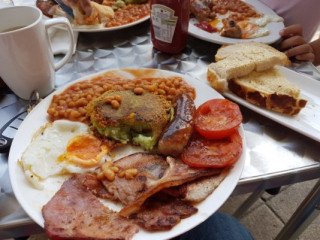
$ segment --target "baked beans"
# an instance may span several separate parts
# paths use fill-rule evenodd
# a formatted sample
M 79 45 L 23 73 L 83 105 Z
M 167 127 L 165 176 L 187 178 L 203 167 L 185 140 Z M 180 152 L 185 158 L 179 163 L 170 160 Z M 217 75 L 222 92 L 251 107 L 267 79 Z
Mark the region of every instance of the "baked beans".
M 103 76 L 99 76 L 90 80 L 86 80 L 75 83 L 67 88 L 67 89 L 58 95 L 54 95 L 50 105 L 47 111 L 51 122 L 60 119 L 66 119 L 74 121 L 78 121 L 88 123 L 89 119 L 86 113 L 86 106 L 91 100 L 110 90 L 133 90 L 139 92 L 147 91 L 159 95 L 165 96 L 167 100 L 172 101 L 175 97 L 177 95 L 184 92 L 190 94 L 194 99 L 196 95 L 195 89 L 191 86 L 181 77 L 157 78 L 143 78 L 133 79 L 107 78 Z M 114 99 L 120 104 L 121 99 Z
M 223 15 L 230 11 L 234 13 L 236 13 L 232 16 L 237 19 L 233 19 L 235 20 L 242 20 L 246 18 L 253 17 L 259 17 L 263 15 L 256 12 L 255 8 L 249 4 L 240 0 L 216 0 L 211 3 L 213 4 L 212 11 L 219 14 Z
M 105 25 L 105 27 L 112 27 L 119 26 L 131 23 L 132 22 L 138 21 L 138 20 L 147 16 L 150 14 L 150 6 L 148 1 L 147 3 L 137 4 L 128 4 L 121 7 L 120 7 L 114 11 L 114 18 L 110 19 Z M 113 0 L 109 1 L 105 1 L 103 4 L 112 6 L 116 1 L 117 0 Z

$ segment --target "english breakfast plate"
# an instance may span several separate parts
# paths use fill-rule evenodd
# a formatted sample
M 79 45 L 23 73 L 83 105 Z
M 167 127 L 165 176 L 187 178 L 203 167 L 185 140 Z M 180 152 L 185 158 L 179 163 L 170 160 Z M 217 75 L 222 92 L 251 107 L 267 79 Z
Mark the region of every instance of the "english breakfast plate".
M 241 42 L 256 41 L 263 42 L 261 43 L 271 44 L 275 42 L 280 39 L 279 31 L 284 28 L 283 22 L 275 22 L 271 21 L 263 28 L 269 30 L 269 34 L 268 35 L 255 38 L 247 39 L 240 39 L 225 37 L 221 36 L 218 32 L 211 33 L 203 30 L 196 26 L 195 24 L 200 23 L 195 17 L 191 17 L 189 21 L 189 26 L 188 31 L 190 35 L 195 37 L 199 39 L 214 43 L 221 44 L 232 44 Z M 257 0 L 242 0 L 251 5 L 255 8 L 258 13 L 262 13 L 265 15 L 279 17 L 274 11 L 264 4 Z M 258 29 L 261 30 L 261 28 Z
M 98 25 L 76 25 L 72 23 L 72 19 L 69 19 L 70 22 L 73 30 L 76 32 L 102 32 L 113 31 L 122 29 L 134 26 L 148 20 L 150 18 L 150 14 L 148 14 L 140 18 L 129 23 L 111 27 L 106 27 Z M 16 6 L 23 5 L 36 6 L 36 0 L 15 0 L 13 1 Z M 45 20 L 50 18 L 44 15 Z M 62 26 L 58 28 L 64 29 Z
M 320 82 L 314 79 L 300 73 L 294 71 L 285 67 L 279 67 L 280 70 L 285 76 L 289 81 L 297 85 L 301 90 L 300 94 L 302 99 L 306 99 L 307 103 L 306 107 L 302 109 L 298 115 L 294 116 L 288 116 L 268 110 L 264 109 L 252 104 L 237 96 L 230 91 L 225 92 L 223 95 L 232 100 L 254 111 L 279 123 L 285 126 L 317 141 L 320 142 L 320 98 L 319 94 L 320 90 Z M 204 74 L 201 79 L 207 79 Z
M 44 227 L 44 221 L 41 213 L 41 209 L 52 197 L 66 178 L 62 177 L 51 178 L 45 182 L 45 186 L 42 190 L 34 188 L 26 179 L 23 171 L 18 161 L 40 127 L 48 123 L 48 117 L 47 110 L 54 95 L 62 92 L 69 86 L 77 82 L 96 77 L 103 73 L 112 76 L 133 79 L 139 76 L 150 77 L 166 77 L 179 76 L 185 79 L 189 84 L 195 88 L 196 92 L 195 104 L 198 106 L 202 103 L 210 99 L 217 98 L 224 98 L 220 94 L 200 81 L 188 76 L 168 71 L 152 69 L 135 69 L 136 76 L 132 74 L 132 69 L 129 71 L 125 69 L 115 69 L 101 72 L 81 78 L 59 89 L 40 102 L 30 113 L 21 124 L 12 143 L 9 155 L 9 171 L 10 179 L 14 193 L 19 203 L 30 217 L 40 226 Z M 141 240 L 146 239 L 170 239 L 183 233 L 194 227 L 204 221 L 215 212 L 216 212 L 231 194 L 237 184 L 242 172 L 246 158 L 246 146 L 244 130 L 241 124 L 239 130 L 243 143 L 243 153 L 239 159 L 235 164 L 227 176 L 214 191 L 214 192 L 203 201 L 195 205 L 198 209 L 197 213 L 188 218 L 184 219 L 170 231 L 148 232 L 141 229 L 133 238 Z M 124 156 L 136 151 L 138 149 L 128 146 L 119 151 L 119 156 Z M 111 202 L 106 202 L 107 206 L 115 210 L 120 207 Z

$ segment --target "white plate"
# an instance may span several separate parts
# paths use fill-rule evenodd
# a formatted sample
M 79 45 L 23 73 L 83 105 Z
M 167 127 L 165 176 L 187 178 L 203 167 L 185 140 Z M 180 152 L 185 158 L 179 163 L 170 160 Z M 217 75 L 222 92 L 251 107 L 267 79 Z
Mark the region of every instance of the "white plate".
M 272 22 L 266 25 L 266 27 L 271 33 L 267 36 L 251 39 L 237 39 L 220 36 L 220 33 L 210 33 L 199 28 L 193 24 L 200 22 L 195 18 L 191 18 L 189 22 L 189 26 L 188 30 L 189 34 L 195 37 L 206 41 L 215 43 L 220 44 L 231 44 L 235 43 L 253 41 L 257 41 L 262 42 L 267 44 L 271 44 L 275 42 L 280 39 L 279 31 L 284 28 L 283 22 Z M 278 15 L 274 11 L 264 4 L 256 0 L 242 0 L 250 4 L 256 8 L 257 12 L 269 15 Z
M 17 161 L 30 142 L 33 135 L 41 126 L 48 122 L 48 115 L 46 112 L 54 93 L 55 94 L 61 93 L 65 88 L 74 83 L 74 82 L 59 89 L 40 102 L 25 119 L 18 129 L 12 144 L 9 155 L 9 173 L 12 186 L 15 195 L 19 203 L 30 217 L 38 224 L 43 227 L 44 222 L 41 211 L 42 206 L 47 203 L 58 189 L 53 189 L 37 190 L 30 185 L 25 178 L 22 170 Z M 170 231 L 148 232 L 140 229 L 139 233 L 135 235 L 133 239 L 146 240 L 152 239 L 153 240 L 168 239 L 181 234 L 198 225 L 219 209 L 220 206 L 225 202 L 232 192 L 237 184 L 243 168 L 246 156 L 246 145 L 243 127 L 241 124 L 239 131 L 243 140 L 243 153 L 228 175 L 215 191 L 206 199 L 196 206 L 199 211 L 194 215 L 182 221 Z M 207 85 L 190 77 L 167 71 L 151 69 L 138 69 L 136 76 L 155 77 L 182 76 L 189 84 L 195 87 L 197 95 L 195 102 L 196 106 L 212 98 L 221 98 L 223 97 Z M 106 71 L 112 76 L 119 76 L 133 78 L 133 75 L 124 69 L 120 70 L 112 70 Z M 91 78 L 100 74 L 98 73 L 78 80 L 79 81 Z
M 280 71 L 284 74 L 289 81 L 297 85 L 301 90 L 301 98 L 308 100 L 306 107 L 302 109 L 298 115 L 294 116 L 289 116 L 278 113 L 268 110 L 262 108 L 252 104 L 237 96 L 230 91 L 225 92 L 223 95 L 244 106 L 254 111 L 279 123 L 319 142 L 320 142 L 320 82 L 314 79 L 302 74 L 296 72 L 292 70 L 285 67 L 279 67 Z M 202 74 L 201 79 L 207 82 L 206 75 Z

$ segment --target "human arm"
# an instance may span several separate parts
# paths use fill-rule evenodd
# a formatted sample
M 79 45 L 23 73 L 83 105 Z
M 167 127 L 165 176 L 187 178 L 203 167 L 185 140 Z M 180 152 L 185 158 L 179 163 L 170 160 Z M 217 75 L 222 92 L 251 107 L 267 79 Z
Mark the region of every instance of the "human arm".
M 292 25 L 283 29 L 280 34 L 283 39 L 279 47 L 279 50 L 284 51 L 288 57 L 293 57 L 297 60 L 302 61 L 310 61 L 317 65 L 320 63 L 320 40 L 316 40 L 315 42 L 309 43 L 304 39 L 303 34 L 303 30 L 301 25 Z

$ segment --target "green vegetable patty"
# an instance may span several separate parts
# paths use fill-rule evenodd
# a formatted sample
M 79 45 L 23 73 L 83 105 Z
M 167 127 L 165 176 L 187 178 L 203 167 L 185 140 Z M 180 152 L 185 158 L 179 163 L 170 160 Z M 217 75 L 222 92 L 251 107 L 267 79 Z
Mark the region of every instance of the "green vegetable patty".
M 140 95 L 135 94 L 132 90 L 126 90 L 122 91 L 109 91 L 105 93 L 98 98 L 93 100 L 88 104 L 87 109 L 92 124 L 100 135 L 125 143 L 129 143 L 130 142 L 135 145 L 139 145 L 147 150 L 152 150 L 156 144 L 163 129 L 170 119 L 170 115 L 171 103 L 162 96 L 145 91 Z M 120 101 L 116 100 L 119 104 L 119 106 L 113 106 L 110 99 L 121 99 Z

